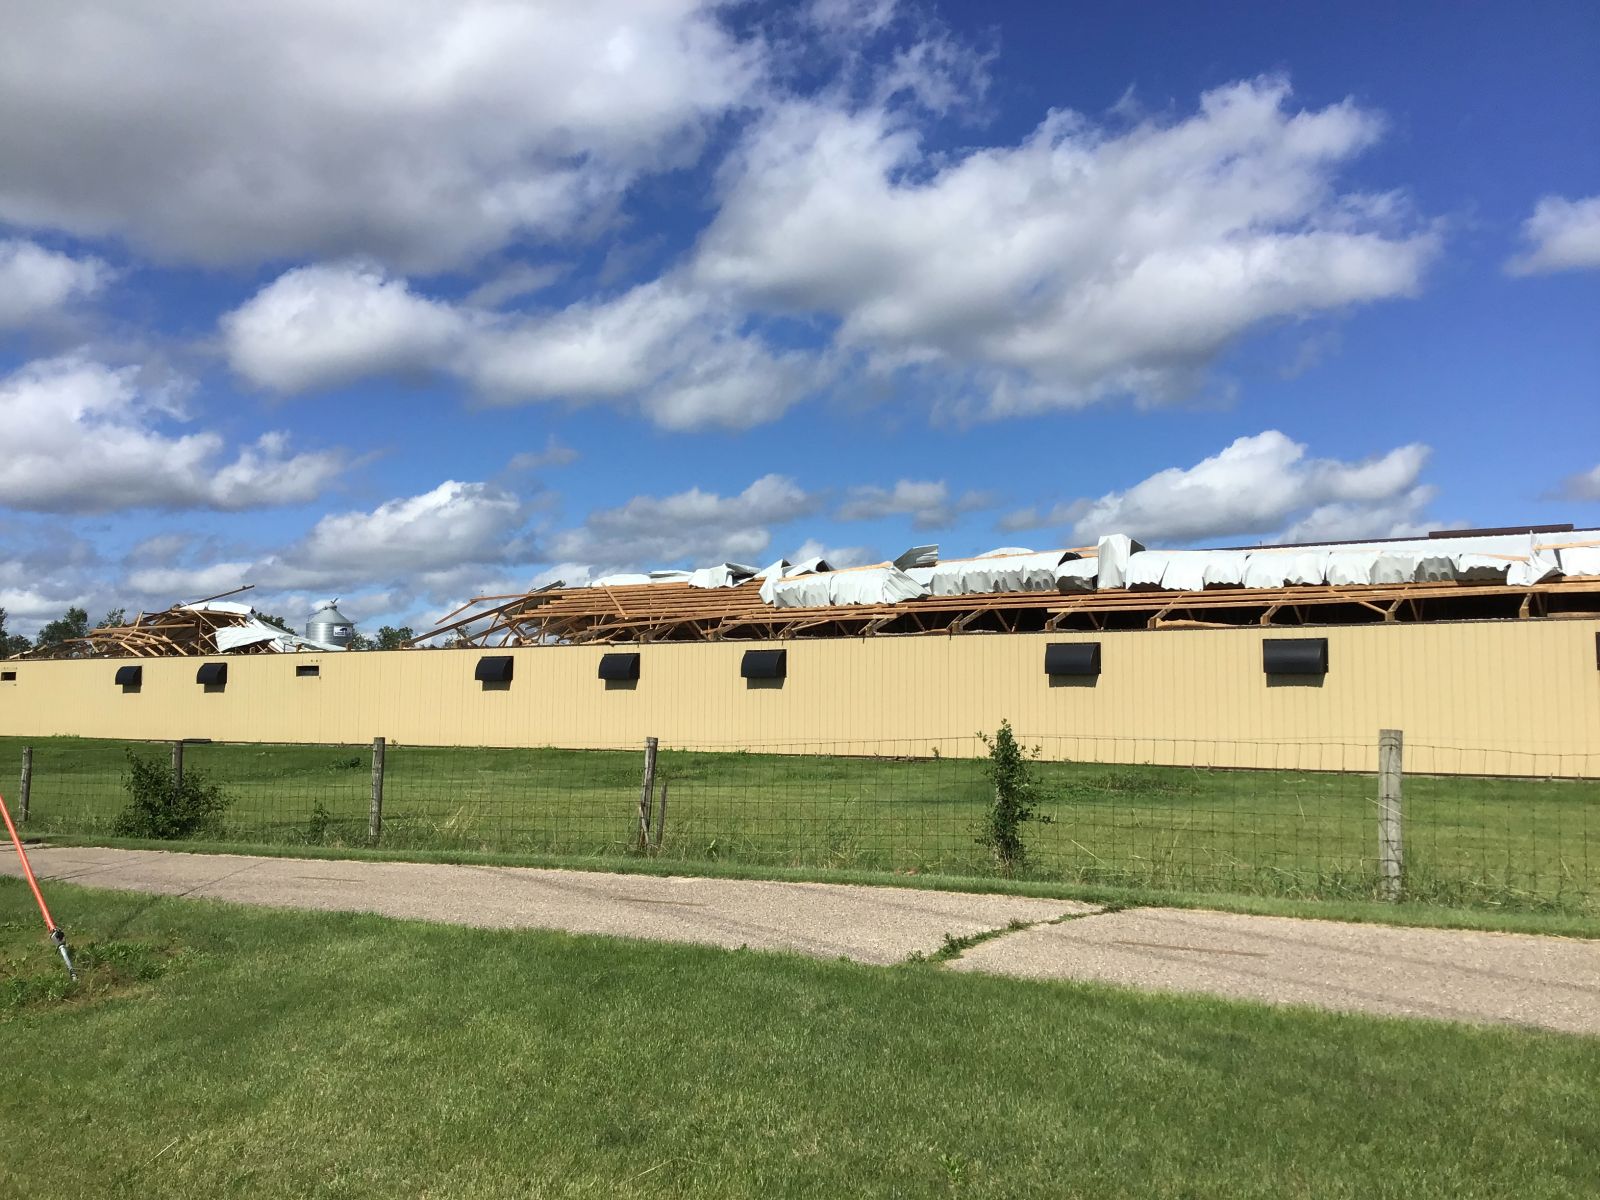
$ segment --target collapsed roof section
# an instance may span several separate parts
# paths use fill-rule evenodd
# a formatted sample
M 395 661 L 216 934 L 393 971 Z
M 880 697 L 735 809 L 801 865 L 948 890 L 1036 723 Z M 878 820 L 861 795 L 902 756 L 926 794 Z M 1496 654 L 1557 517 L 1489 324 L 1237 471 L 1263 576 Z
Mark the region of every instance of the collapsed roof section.
M 235 654 L 288 653 L 302 651 L 342 651 L 343 647 L 310 639 L 261 619 L 249 604 L 214 599 L 176 606 L 156 613 L 142 613 L 130 624 L 93 629 L 83 638 L 71 639 L 29 651 L 16 657 L 32 659 L 123 657 L 152 658 Z
M 649 575 L 610 577 L 577 589 L 555 584 L 533 594 L 477 598 L 416 641 L 446 637 L 479 646 L 846 636 L 939 632 L 1020 632 L 1071 629 L 1188 628 L 1600 615 L 1600 531 L 1500 531 L 1385 541 L 1196 551 L 1148 550 L 1124 535 L 1103 536 L 1095 546 L 1043 552 L 1013 546 L 972 558 L 937 560 L 937 547 L 917 547 L 893 562 L 836 570 L 818 558 L 798 565 L 780 561 L 758 572 L 730 562 L 664 579 Z

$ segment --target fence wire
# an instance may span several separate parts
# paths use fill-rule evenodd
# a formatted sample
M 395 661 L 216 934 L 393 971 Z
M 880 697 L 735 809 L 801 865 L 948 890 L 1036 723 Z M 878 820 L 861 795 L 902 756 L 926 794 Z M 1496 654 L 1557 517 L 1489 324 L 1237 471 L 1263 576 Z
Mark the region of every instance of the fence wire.
M 645 838 L 640 823 L 643 750 L 597 750 L 386 747 L 379 844 L 391 849 L 469 851 L 598 860 L 644 854 L 675 862 L 964 876 L 1004 873 L 1027 879 L 1158 889 L 1318 898 L 1370 898 L 1379 895 L 1377 741 L 1225 742 L 1017 735 L 1029 751 L 1040 819 L 1024 826 L 1025 859 L 1002 866 L 980 835 L 994 793 L 985 744 L 975 736 L 876 742 L 660 747 Z M 1407 765 L 1452 762 L 1459 775 L 1405 773 L 1402 804 L 1404 898 L 1446 905 L 1600 912 L 1600 787 L 1587 758 L 1422 744 L 1405 746 Z M 369 845 L 373 787 L 372 746 L 186 744 L 183 770 L 218 786 L 229 802 L 206 836 L 243 843 L 340 847 Z M 126 804 L 128 754 L 169 760 L 170 746 L 63 739 L 34 745 L 27 833 L 114 836 Z M 2 760 L 20 765 L 21 739 L 0 739 Z

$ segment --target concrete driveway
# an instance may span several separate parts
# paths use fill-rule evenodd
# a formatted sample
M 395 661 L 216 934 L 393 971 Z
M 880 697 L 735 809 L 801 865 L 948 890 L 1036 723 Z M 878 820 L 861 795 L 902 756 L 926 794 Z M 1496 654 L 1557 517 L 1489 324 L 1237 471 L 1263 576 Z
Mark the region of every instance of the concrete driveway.
M 1201 993 L 1278 1004 L 1302 1004 L 1343 1011 L 1520 1025 L 1573 1033 L 1600 1034 L 1600 941 L 1412 928 L 1155 908 L 1107 912 L 1080 902 L 899 888 L 631 875 L 526 868 L 283 858 L 40 846 L 29 854 L 39 877 L 96 887 L 278 907 L 346 911 L 493 928 L 531 928 L 795 952 L 885 965 L 940 951 L 947 938 L 994 933 L 949 964 L 950 969 L 1030 978 L 1103 982 L 1150 990 Z M 0 851 L 0 874 L 21 875 L 15 855 Z M 70 912 L 56 914 L 71 929 Z
M 393 917 L 492 928 L 537 928 L 741 948 L 785 950 L 814 956 L 883 964 L 902 962 L 914 952 L 931 953 L 941 948 L 947 933 L 963 937 L 1020 921 L 1032 923 L 1095 910 L 1073 901 L 807 883 L 783 883 L 507 867 L 264 857 L 61 847 L 28 850 L 38 877 L 104 888 L 286 908 L 373 913 Z M 0 853 L 0 873 L 21 874 L 14 852 Z M 70 928 L 70 914 L 55 913 Z

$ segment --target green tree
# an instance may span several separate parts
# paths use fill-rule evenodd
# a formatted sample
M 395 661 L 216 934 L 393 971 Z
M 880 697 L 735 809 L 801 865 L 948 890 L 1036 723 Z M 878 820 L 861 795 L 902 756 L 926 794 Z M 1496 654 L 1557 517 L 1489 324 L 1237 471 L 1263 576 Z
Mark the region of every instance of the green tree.
M 290 632 L 297 632 L 294 626 L 280 616 L 259 611 L 255 614 L 259 620 Z
M 392 650 L 400 648 L 416 636 L 414 630 L 408 626 L 392 627 L 384 624 L 378 631 L 375 641 L 375 648 L 381 650 Z
M 0 608 L 0 658 L 6 658 L 23 653 L 32 648 L 32 644 L 28 638 L 22 635 L 8 633 L 6 627 L 8 615 L 4 608 Z
M 86 610 L 72 605 L 62 617 L 48 623 L 42 627 L 35 641 L 36 648 L 43 648 L 61 643 L 83 638 L 89 633 L 89 618 Z
M 120 606 L 109 610 L 103 618 L 97 623 L 96 628 L 107 628 L 120 627 L 126 625 L 127 621 L 125 609 Z

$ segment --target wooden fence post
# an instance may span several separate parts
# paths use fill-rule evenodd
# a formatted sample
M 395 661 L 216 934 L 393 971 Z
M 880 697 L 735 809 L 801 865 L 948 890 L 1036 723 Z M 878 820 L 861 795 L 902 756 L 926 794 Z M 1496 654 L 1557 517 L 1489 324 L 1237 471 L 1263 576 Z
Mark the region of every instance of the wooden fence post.
M 645 761 L 642 787 L 638 813 L 639 825 L 638 848 L 642 853 L 647 847 L 650 835 L 658 741 L 657 737 L 646 737 L 645 742 Z
M 23 747 L 19 793 L 19 823 L 24 824 L 28 822 L 30 808 L 33 747 Z
M 372 766 L 371 795 L 369 813 L 369 843 L 377 845 L 381 837 L 386 740 L 382 737 L 375 737 L 372 744 Z
M 1395 729 L 1382 729 L 1379 735 L 1379 856 L 1380 890 L 1384 900 L 1395 901 L 1400 899 L 1403 885 L 1403 812 L 1402 808 L 1403 732 Z
M 175 789 L 182 787 L 184 773 L 184 743 L 181 739 L 173 742 L 171 753 L 171 764 L 172 776 Z

